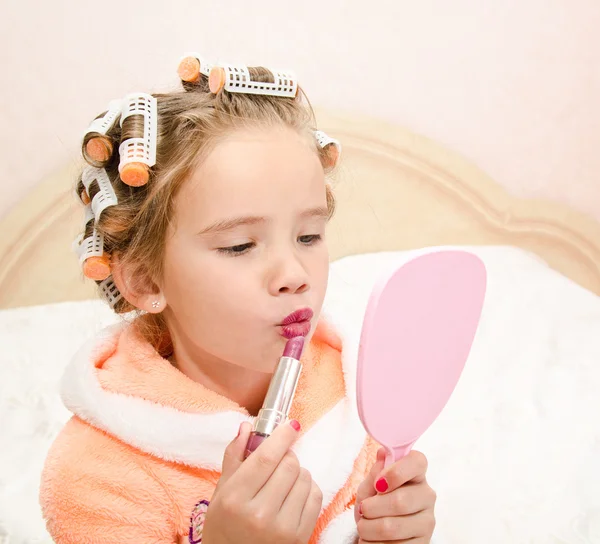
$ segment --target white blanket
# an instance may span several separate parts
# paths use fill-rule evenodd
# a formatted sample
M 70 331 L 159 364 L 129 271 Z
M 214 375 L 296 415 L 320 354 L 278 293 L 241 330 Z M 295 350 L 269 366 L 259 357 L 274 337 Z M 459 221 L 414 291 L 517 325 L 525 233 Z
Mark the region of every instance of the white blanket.
M 600 543 L 600 299 L 557 273 L 528 253 L 509 247 L 466 248 L 481 256 L 488 270 L 488 291 L 480 328 L 460 383 L 443 413 L 416 446 L 429 457 L 429 479 L 438 493 L 437 518 L 441 536 L 449 544 L 575 544 Z M 4 348 L 0 360 L 0 544 L 51 542 L 44 529 L 37 501 L 39 475 L 48 446 L 69 415 L 55 393 L 64 366 L 85 339 L 117 318 L 100 301 L 85 301 L 0 311 L 0 340 Z M 326 305 L 342 304 L 360 316 L 376 275 L 414 256 L 415 252 L 392 252 L 349 257 L 333 263 Z

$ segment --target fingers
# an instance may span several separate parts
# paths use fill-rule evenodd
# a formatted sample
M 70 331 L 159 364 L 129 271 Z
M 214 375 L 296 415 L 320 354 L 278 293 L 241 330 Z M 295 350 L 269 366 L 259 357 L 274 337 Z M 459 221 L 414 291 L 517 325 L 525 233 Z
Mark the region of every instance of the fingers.
M 373 465 L 368 475 L 359 486 L 357 490 L 355 512 L 355 521 L 358 521 L 361 515 L 360 508 L 361 503 L 367 498 L 375 496 L 377 493 L 374 486 L 376 479 L 383 470 L 385 461 L 385 448 L 380 448 L 377 453 L 376 461 Z
M 369 498 L 362 501 L 361 508 L 363 518 L 371 519 L 387 517 L 411 515 L 434 507 L 436 500 L 436 494 L 434 490 L 425 483 L 419 484 L 408 484 L 391 492 Z
M 254 500 L 263 502 L 267 504 L 270 511 L 275 514 L 279 511 L 290 492 L 294 488 L 300 474 L 301 468 L 297 457 L 292 451 L 288 451 L 278 465 L 269 479 L 256 495 Z M 306 494 L 311 490 L 309 484 Z
M 302 513 L 298 533 L 300 542 L 308 542 L 313 532 L 322 508 L 323 495 L 322 492 L 315 482 L 311 480 L 312 482 L 310 492 Z
M 407 516 L 386 517 L 374 519 L 361 518 L 357 524 L 357 527 L 359 536 L 362 541 L 373 542 L 402 541 L 433 534 L 435 526 L 435 518 L 432 510 L 427 510 Z
M 279 515 L 284 519 L 289 519 L 291 524 L 295 524 L 296 527 L 300 526 L 302 513 L 309 496 L 312 489 L 313 481 L 311 476 L 307 469 L 301 468 L 295 483 L 282 504 Z
M 243 422 L 240 426 L 238 436 L 226 447 L 224 454 L 222 466 L 222 472 L 218 485 L 220 486 L 224 485 L 244 462 L 244 456 L 245 448 L 252 430 L 251 424 L 247 422 Z
M 374 486 L 376 479 L 382 471 L 385 463 L 385 448 L 380 448 L 377 453 L 376 461 L 373 465 L 369 473 L 357 489 L 357 502 L 371 496 L 375 496 L 376 492 Z
M 382 471 L 375 481 L 375 488 L 378 493 L 388 493 L 397 489 L 408 482 L 418 483 L 426 481 L 427 463 L 427 459 L 423 454 L 417 451 L 413 450 L 406 456 Z
M 277 427 L 271 436 L 266 439 L 238 468 L 235 475 L 235 484 L 246 499 L 250 500 L 254 498 L 270 478 L 299 435 L 299 431 L 289 422 Z M 297 422 L 291 422 L 298 426 Z

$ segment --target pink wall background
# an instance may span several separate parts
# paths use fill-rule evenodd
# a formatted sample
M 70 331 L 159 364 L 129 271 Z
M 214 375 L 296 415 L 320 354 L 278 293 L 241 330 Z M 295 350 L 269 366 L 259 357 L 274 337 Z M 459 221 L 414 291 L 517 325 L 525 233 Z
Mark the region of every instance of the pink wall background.
M 0 4 L 0 52 L 3 84 L 0 89 L 0 157 L 3 167 L 0 179 L 0 217 L 46 175 L 78 156 L 82 131 L 110 99 L 134 90 L 152 90 L 177 85 L 176 68 L 180 54 L 194 49 L 213 59 L 294 69 L 315 105 L 355 111 L 393 121 L 439 141 L 472 160 L 512 192 L 523 197 L 543 197 L 563 201 L 600 219 L 600 2 L 596 0 L 505 0 L 485 3 L 480 0 L 358 1 L 257 1 L 147 0 L 145 10 L 128 9 L 125 1 L 105 0 L 101 2 L 20 0 Z

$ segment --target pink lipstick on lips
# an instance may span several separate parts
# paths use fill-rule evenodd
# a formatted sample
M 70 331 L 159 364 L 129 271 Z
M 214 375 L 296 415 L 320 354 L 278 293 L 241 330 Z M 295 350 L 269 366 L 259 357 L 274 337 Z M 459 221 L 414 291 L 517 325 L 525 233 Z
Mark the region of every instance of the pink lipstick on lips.
M 296 389 L 302 367 L 300 360 L 306 339 L 302 336 L 290 338 L 286 345 L 270 384 L 262 407 L 254 423 L 254 427 L 247 444 L 244 457 L 247 458 L 275 429 L 278 425 L 286 421 Z
M 297 310 L 286 317 L 279 325 L 281 335 L 289 339 L 299 336 L 307 336 L 311 328 L 311 320 L 313 316 L 313 311 L 309 308 L 303 308 L 298 310 Z

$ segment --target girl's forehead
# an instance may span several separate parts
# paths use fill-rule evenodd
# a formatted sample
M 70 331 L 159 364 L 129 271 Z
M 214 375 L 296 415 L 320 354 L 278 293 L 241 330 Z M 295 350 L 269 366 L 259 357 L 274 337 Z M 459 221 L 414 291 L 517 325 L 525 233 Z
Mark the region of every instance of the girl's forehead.
M 249 208 L 268 209 L 293 199 L 304 205 L 314 205 L 325 193 L 325 182 L 323 170 L 316 151 L 302 135 L 287 128 L 274 127 L 239 131 L 229 135 L 217 144 L 192 173 L 189 180 L 183 185 L 178 199 L 184 213 L 186 208 L 193 208 L 195 216 L 201 209 L 204 213 L 224 209 L 232 213 L 247 212 Z

